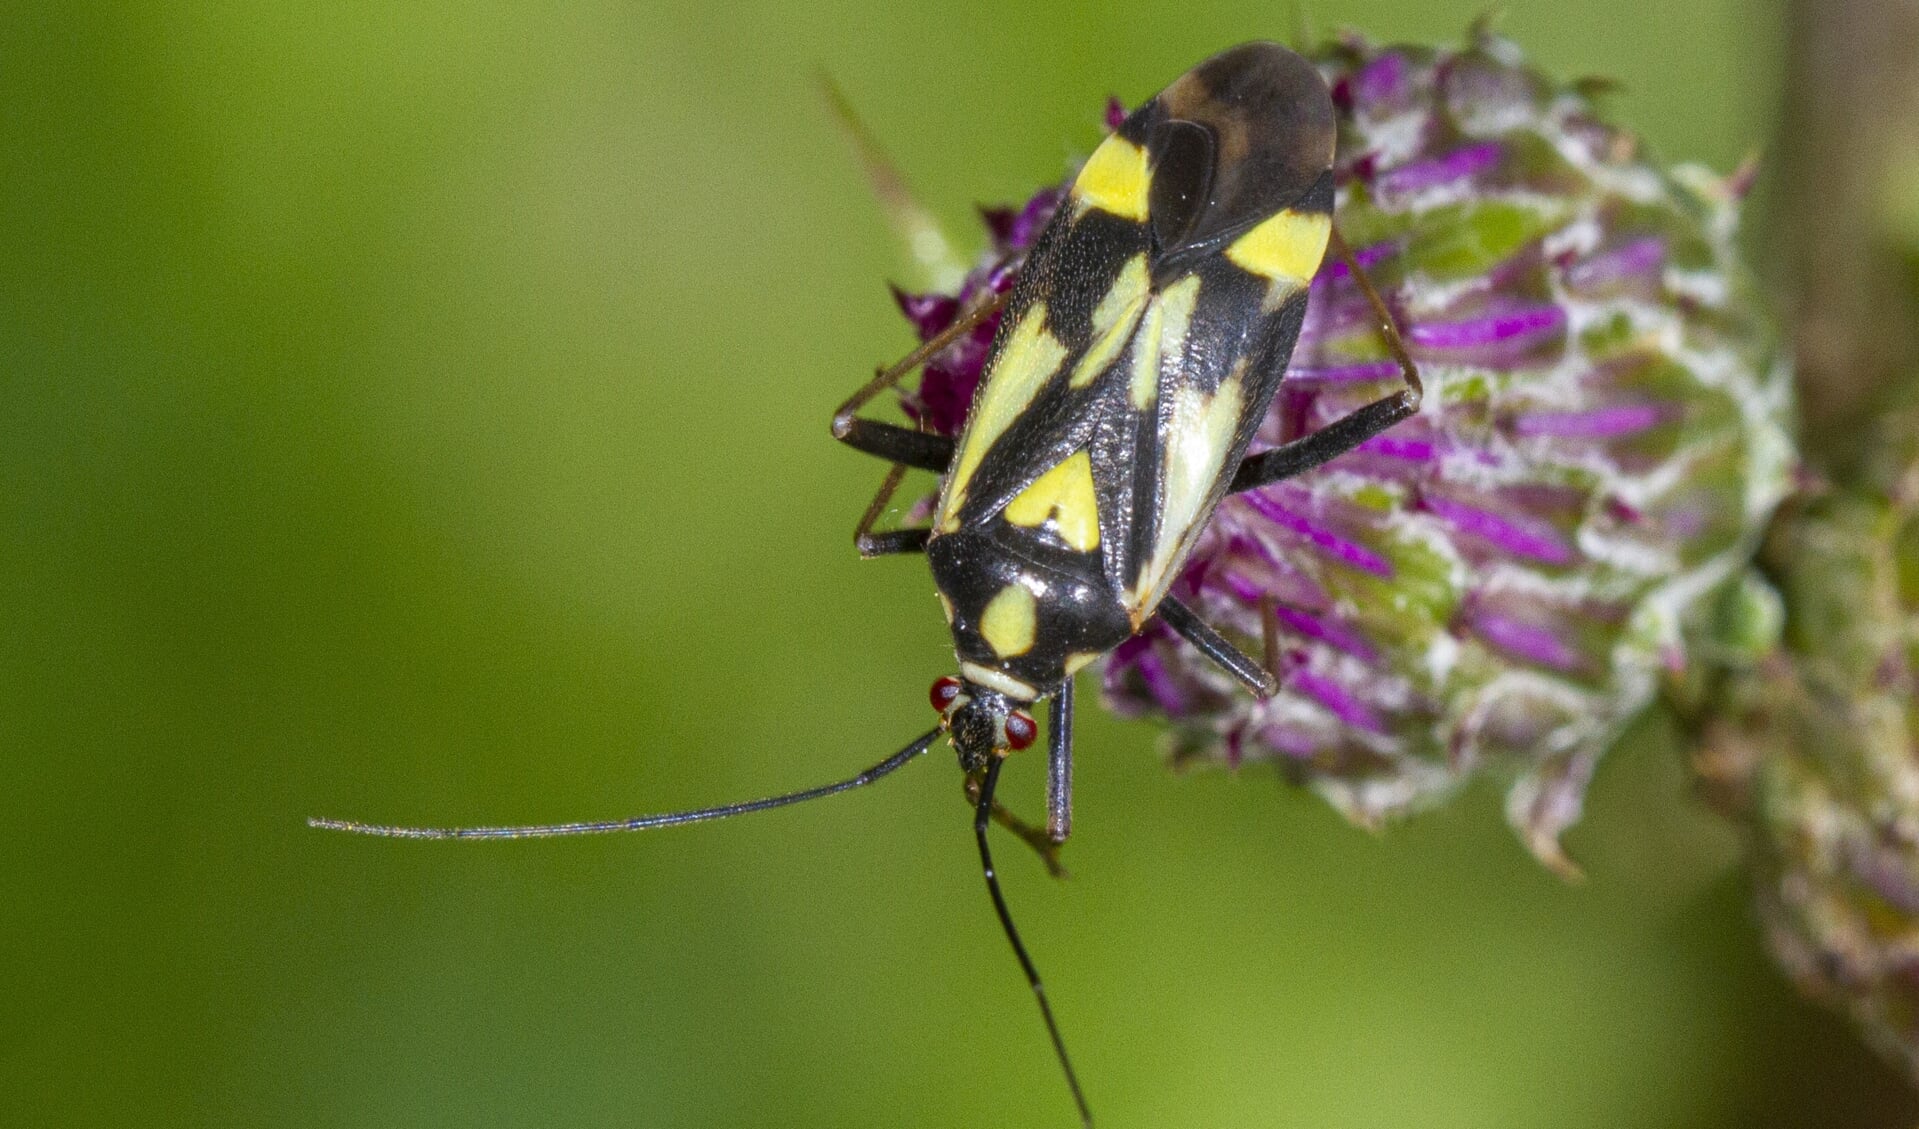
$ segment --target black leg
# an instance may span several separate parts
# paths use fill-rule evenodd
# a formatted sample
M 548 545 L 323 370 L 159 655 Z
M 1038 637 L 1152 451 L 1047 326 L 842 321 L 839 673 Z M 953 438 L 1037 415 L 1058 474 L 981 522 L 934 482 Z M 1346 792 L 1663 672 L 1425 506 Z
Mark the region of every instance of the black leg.
M 994 314 L 1004 302 L 1004 295 L 992 294 L 959 317 L 952 325 L 891 366 L 879 370 L 872 379 L 839 407 L 832 420 L 833 437 L 860 451 L 880 457 L 894 464 L 855 530 L 856 546 L 863 558 L 923 551 L 930 537 L 930 529 L 904 529 L 875 533 L 872 529 L 910 467 L 943 475 L 952 461 L 955 439 L 893 424 L 859 418 L 857 413 L 864 405 L 943 348 Z
M 1064 844 L 1070 835 L 1072 802 L 1072 740 L 1074 683 L 1069 675 L 1050 705 L 1047 792 L 1047 836 L 1053 844 Z
M 1424 390 L 1416 366 L 1407 351 L 1390 311 L 1336 229 L 1332 230 L 1329 241 L 1347 266 L 1378 318 L 1381 335 L 1400 366 L 1407 389 L 1366 405 L 1312 434 L 1243 460 L 1228 489 L 1232 494 L 1270 484 L 1320 466 L 1419 412 Z
M 1278 679 L 1275 673 L 1262 667 L 1258 661 L 1246 655 L 1223 638 L 1191 609 L 1175 598 L 1167 597 L 1159 605 L 1157 615 L 1169 627 L 1229 673 L 1257 697 L 1269 697 L 1278 692 Z
M 894 364 L 878 371 L 876 376 L 839 407 L 833 418 L 831 427 L 834 437 L 854 448 L 895 463 L 943 474 L 952 459 L 954 441 L 949 437 L 921 432 L 907 427 L 859 418 L 856 413 L 868 402 L 958 338 L 971 331 L 998 311 L 1006 298 L 994 292 L 964 313 L 953 324 Z
M 897 464 L 944 474 L 952 459 L 954 440 L 949 437 L 910 429 L 902 426 L 848 416 L 845 420 L 835 417 L 833 428 L 834 437 L 857 450 Z
M 905 475 L 908 467 L 896 463 L 888 473 L 856 527 L 855 538 L 856 547 L 862 557 L 868 558 L 887 555 L 923 552 L 930 537 L 930 528 L 900 529 L 874 534 L 871 529 L 884 511 Z
M 1228 489 L 1228 493 L 1237 493 L 1269 485 L 1327 463 L 1417 413 L 1419 409 L 1419 394 L 1412 392 L 1401 392 L 1366 405 L 1319 430 L 1276 448 L 1248 457 L 1241 462 Z
M 862 556 L 868 558 L 924 552 L 930 537 L 930 529 L 903 529 L 865 536 L 858 540 L 857 545 Z

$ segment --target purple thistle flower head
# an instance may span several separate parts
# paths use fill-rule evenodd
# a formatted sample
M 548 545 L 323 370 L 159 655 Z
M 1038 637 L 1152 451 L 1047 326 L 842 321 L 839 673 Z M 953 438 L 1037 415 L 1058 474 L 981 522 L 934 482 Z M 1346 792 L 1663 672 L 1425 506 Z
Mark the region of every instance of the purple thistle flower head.
M 1787 385 L 1772 326 L 1731 244 L 1739 188 L 1694 169 L 1667 170 L 1646 161 L 1632 136 L 1604 122 L 1584 94 L 1528 68 L 1510 42 L 1481 34 L 1461 50 L 1379 47 L 1349 36 L 1314 52 L 1340 115 L 1337 224 L 1394 314 L 1429 389 L 1422 413 L 1322 469 L 1224 502 L 1172 591 L 1258 655 L 1264 630 L 1277 631 L 1282 691 L 1255 701 L 1156 621 L 1107 658 L 1104 699 L 1120 713 L 1166 719 L 1175 762 L 1272 760 L 1368 826 L 1443 799 L 1481 771 L 1511 779 L 1508 816 L 1541 861 L 1570 873 L 1558 836 L 1578 815 L 1585 785 L 1605 748 L 1685 656 L 1692 608 L 1741 569 L 1788 476 Z M 1396 389 L 1399 378 L 1360 290 L 1344 263 L 1329 259 L 1314 282 L 1299 345 L 1254 450 L 1307 434 Z M 983 210 L 990 247 L 956 293 L 896 295 L 922 341 L 935 335 L 984 289 L 1006 290 L 1062 193 L 1054 186 L 1017 208 Z M 943 434 L 960 430 L 996 327 L 991 321 L 934 358 L 902 403 L 910 417 Z

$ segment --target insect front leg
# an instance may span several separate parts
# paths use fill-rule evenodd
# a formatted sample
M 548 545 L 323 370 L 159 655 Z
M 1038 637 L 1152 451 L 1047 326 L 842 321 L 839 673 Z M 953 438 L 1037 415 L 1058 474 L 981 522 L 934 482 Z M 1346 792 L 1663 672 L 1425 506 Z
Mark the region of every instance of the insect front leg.
M 839 407 L 832 420 L 833 437 L 862 452 L 877 456 L 894 464 L 855 529 L 855 544 L 862 558 L 922 552 L 930 537 L 930 529 L 901 529 L 874 534 L 873 529 L 910 467 L 943 474 L 952 461 L 955 439 L 857 416 L 860 409 L 925 361 L 994 314 L 1004 302 L 1004 296 L 993 292 L 944 330 L 893 365 L 878 370 L 876 376 Z
M 1029 823 L 1008 809 L 995 798 L 991 807 L 991 819 L 1034 850 L 1053 877 L 1063 879 L 1071 877 L 1059 858 L 1062 843 L 1051 838 L 1048 828 Z M 980 777 L 970 774 L 963 785 L 968 804 L 977 805 L 981 786 Z
M 1329 462 L 1419 412 L 1424 387 L 1391 313 L 1335 227 L 1328 240 L 1348 268 L 1378 318 L 1379 331 L 1401 369 L 1406 389 L 1360 408 L 1316 432 L 1241 461 L 1228 491 L 1234 494 L 1272 484 Z
M 1072 799 L 1072 741 L 1074 684 L 1070 674 L 1052 701 L 1049 716 L 1048 774 L 1047 783 L 1047 837 L 1054 845 L 1063 845 L 1070 835 Z

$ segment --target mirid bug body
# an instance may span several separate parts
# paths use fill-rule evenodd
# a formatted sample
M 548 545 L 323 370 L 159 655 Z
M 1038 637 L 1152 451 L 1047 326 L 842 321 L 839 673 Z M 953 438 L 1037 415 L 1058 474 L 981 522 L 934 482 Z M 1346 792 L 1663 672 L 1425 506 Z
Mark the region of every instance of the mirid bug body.
M 522 827 L 405 828 L 316 819 L 320 827 L 416 838 L 503 838 L 645 829 L 721 818 L 805 801 L 861 786 L 897 770 L 946 733 L 957 751 L 974 809 L 973 827 L 994 907 L 1037 999 L 1084 1123 L 1092 1123 L 1036 971 L 1007 912 L 988 849 L 988 822 L 997 818 L 1051 858 L 1070 833 L 1073 675 L 1158 618 L 1258 695 L 1276 691 L 1270 615 L 1265 665 L 1230 644 L 1169 592 L 1221 498 L 1317 467 L 1419 410 L 1420 384 L 1383 304 L 1347 255 L 1409 385 L 1317 432 L 1256 456 L 1245 454 L 1278 389 L 1305 316 L 1308 287 L 1329 246 L 1344 249 L 1333 226 L 1335 118 L 1327 87 L 1310 63 L 1280 45 L 1253 42 L 1208 59 L 1129 116 L 1090 156 L 1030 252 L 1010 293 L 980 304 L 846 401 L 832 420 L 836 438 L 895 464 L 855 533 L 863 555 L 925 552 L 951 628 L 960 675 L 933 683 L 939 725 L 874 767 L 846 780 L 761 800 L 628 819 Z M 1002 316 L 981 385 L 958 439 L 858 417 L 862 405 L 996 311 Z M 1000 808 L 993 795 L 1004 758 L 1038 737 L 1028 706 L 1050 697 L 1046 827 L 1030 828 Z M 928 527 L 871 532 L 909 466 L 941 474 L 940 496 Z
M 925 551 L 952 630 L 961 678 L 941 717 L 970 775 L 1018 744 L 1004 739 L 1004 719 L 1043 697 L 1054 696 L 1046 838 L 1057 845 L 1070 830 L 1071 676 L 1158 618 L 1258 694 L 1275 692 L 1277 676 L 1226 641 L 1168 593 L 1221 498 L 1319 465 L 1418 410 L 1420 386 L 1381 302 L 1366 286 L 1410 386 L 1321 431 L 1248 460 L 1245 454 L 1279 386 L 1304 319 L 1309 285 L 1333 242 L 1335 116 L 1329 92 L 1312 64 L 1279 45 L 1253 42 L 1208 59 L 1123 120 L 1087 160 L 997 310 L 1001 320 L 981 383 L 958 441 L 857 417 L 860 406 L 993 311 L 984 306 L 863 388 L 835 415 L 834 435 L 865 452 L 943 474 L 931 527 L 872 534 L 870 528 L 900 477 L 897 467 L 859 527 L 857 540 L 866 555 Z
M 1129 116 L 1089 159 L 1030 255 L 1005 306 L 995 350 L 945 481 L 926 550 L 933 576 L 948 606 L 963 677 L 1025 702 L 1055 691 L 1077 670 L 1135 633 L 1154 613 L 1226 488 L 1277 388 L 1303 319 L 1307 285 L 1321 263 L 1331 228 L 1334 116 L 1327 90 L 1310 64 L 1285 49 L 1257 43 L 1211 59 Z

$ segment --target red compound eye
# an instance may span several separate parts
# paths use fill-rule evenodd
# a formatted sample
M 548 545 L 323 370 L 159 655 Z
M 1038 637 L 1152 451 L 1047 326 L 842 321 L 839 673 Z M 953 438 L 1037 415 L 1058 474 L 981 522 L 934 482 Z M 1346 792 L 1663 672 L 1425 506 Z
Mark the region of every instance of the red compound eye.
M 944 713 L 953 700 L 960 694 L 962 685 L 959 679 L 951 677 L 943 677 L 936 680 L 932 685 L 929 692 L 929 699 L 934 710 Z
M 1033 743 L 1037 735 L 1037 727 L 1034 719 L 1022 711 L 1016 711 L 1009 714 L 1006 720 L 1004 729 L 1008 745 L 1012 750 L 1023 750 Z

